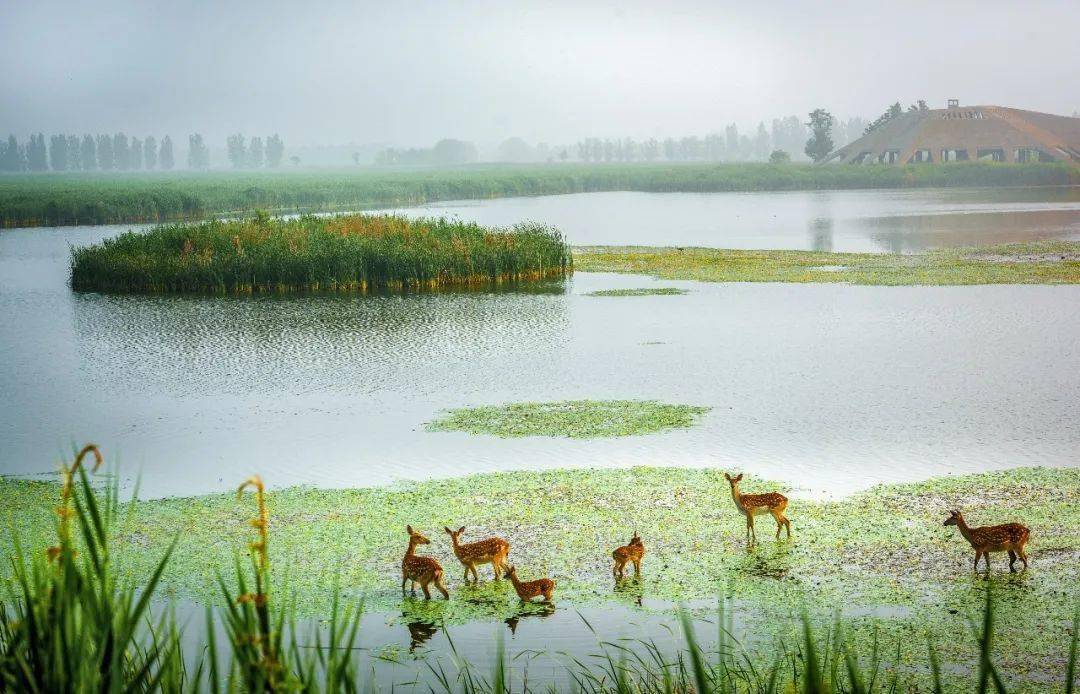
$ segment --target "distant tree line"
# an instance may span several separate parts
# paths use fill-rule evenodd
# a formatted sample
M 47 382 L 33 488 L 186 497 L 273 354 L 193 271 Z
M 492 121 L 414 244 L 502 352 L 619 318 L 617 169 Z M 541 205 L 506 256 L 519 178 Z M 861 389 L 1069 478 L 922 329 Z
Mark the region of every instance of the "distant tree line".
M 388 148 L 381 151 L 376 155 L 376 164 L 383 165 L 457 165 L 475 162 L 479 157 L 476 145 L 470 142 L 454 139 L 442 139 L 430 148 L 412 148 L 406 149 Z
M 159 142 L 153 135 L 144 138 L 130 137 L 123 133 L 112 135 L 51 135 L 47 142 L 43 133 L 32 134 L 26 142 L 20 143 L 13 134 L 4 141 L 0 140 L 0 172 L 130 171 L 149 170 L 172 170 L 176 162 L 172 138 L 166 134 Z M 227 146 L 230 161 L 235 168 L 279 167 L 284 155 L 284 143 L 278 133 L 267 137 L 264 143 L 258 136 L 248 141 L 240 134 L 228 137 Z M 197 133 L 189 136 L 187 156 L 187 168 L 202 170 L 210 167 L 210 151 L 202 135 Z
M 237 133 L 227 138 L 227 154 L 232 167 L 237 169 L 270 168 L 277 168 L 281 163 L 284 153 L 284 146 L 282 138 L 277 134 L 270 135 L 266 139 L 265 144 L 261 137 L 255 136 L 249 140 L 242 134 Z
M 159 141 L 151 135 L 143 139 L 135 137 L 129 138 L 125 133 L 90 135 L 51 135 L 47 144 L 44 134 L 38 133 L 24 143 L 18 142 L 14 135 L 10 135 L 6 142 L 0 142 L 0 171 L 10 172 L 81 171 L 104 171 L 151 170 L 157 168 L 170 171 L 174 165 L 173 142 L 167 134 Z

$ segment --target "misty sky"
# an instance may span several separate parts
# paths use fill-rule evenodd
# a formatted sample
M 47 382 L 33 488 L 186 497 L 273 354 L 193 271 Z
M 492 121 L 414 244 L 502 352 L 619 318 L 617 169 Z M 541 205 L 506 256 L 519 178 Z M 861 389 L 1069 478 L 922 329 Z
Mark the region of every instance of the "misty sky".
M 961 2 L 912 0 L 907 2 L 670 2 L 568 2 L 564 3 L 353 1 L 329 2 L 96 0 L 92 2 L 0 0 L 0 127 L 1 132 L 126 132 L 133 136 L 169 134 L 180 140 L 197 130 L 214 143 L 232 132 L 281 133 L 291 145 L 353 142 L 422 145 L 450 135 L 489 144 L 515 134 L 534 142 L 566 143 L 587 136 L 676 136 L 714 131 L 733 121 L 742 126 L 823 106 L 840 117 L 877 115 L 891 101 L 925 99 L 936 108 L 955 95 L 963 103 L 1001 104 L 1065 114 L 1080 110 L 1080 54 L 1075 35 L 1080 22 L 1080 2 Z

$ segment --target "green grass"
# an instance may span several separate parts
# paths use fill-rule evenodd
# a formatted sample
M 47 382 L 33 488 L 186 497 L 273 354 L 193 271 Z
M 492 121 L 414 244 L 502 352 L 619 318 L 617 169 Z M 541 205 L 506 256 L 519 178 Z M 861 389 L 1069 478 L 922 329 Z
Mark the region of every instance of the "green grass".
M 829 166 L 749 164 L 628 164 L 476 165 L 451 169 L 392 169 L 365 168 L 334 170 L 243 172 L 184 172 L 143 174 L 0 175 L 0 227 L 176 221 L 245 213 L 259 208 L 279 212 L 339 211 L 415 204 L 432 201 L 621 190 L 667 192 L 691 192 L 964 186 L 1068 185 L 1080 183 L 1080 169 L 1060 164 L 1005 164 L 972 162 L 937 165 L 892 166 Z
M 426 426 L 428 432 L 462 432 L 492 435 L 507 438 L 535 436 L 565 437 L 582 439 L 615 437 L 650 434 L 672 429 L 690 427 L 697 418 L 708 412 L 710 408 L 670 404 L 654 401 L 626 400 L 602 401 L 583 400 L 545 403 L 516 403 L 504 405 L 466 408 L 451 410 Z
M 586 296 L 599 297 L 627 297 L 650 296 L 661 296 L 684 295 L 688 293 L 686 289 L 667 287 L 662 287 L 658 288 L 639 288 L 621 289 L 599 290 L 587 293 Z
M 444 624 L 481 618 L 504 618 L 518 609 L 505 581 L 464 588 L 448 544 L 435 533 L 443 525 L 467 524 L 470 538 L 495 533 L 509 537 L 514 564 L 558 579 L 558 609 L 645 597 L 681 601 L 725 595 L 737 607 L 741 627 L 757 634 L 757 644 L 731 644 L 733 659 L 695 652 L 692 639 L 678 656 L 683 669 L 666 673 L 675 682 L 697 681 L 699 691 L 731 691 L 728 676 L 741 679 L 740 691 L 777 691 L 767 683 L 778 663 L 781 692 L 794 675 L 796 686 L 821 680 L 821 691 L 837 691 L 848 666 L 866 683 L 882 664 L 874 691 L 931 687 L 926 644 L 932 639 L 946 682 L 968 692 L 984 668 L 1014 691 L 1060 690 L 1070 658 L 1070 635 L 1080 591 L 1075 572 L 1080 553 L 1080 469 L 1025 469 L 880 487 L 844 500 L 825 502 L 793 499 L 788 513 L 794 524 L 795 540 L 774 542 L 763 531 L 758 549 L 746 551 L 741 523 L 719 471 L 640 468 L 483 475 L 376 489 L 332 490 L 289 489 L 266 494 L 268 564 L 297 592 L 295 609 L 281 593 L 267 617 L 267 625 L 294 613 L 338 616 L 341 604 L 354 605 L 362 592 L 370 609 L 401 610 L 399 565 L 407 522 L 429 533 L 434 543 L 424 549 L 447 567 L 452 598 L 420 606 L 426 616 Z M 185 597 L 212 604 L 266 591 L 249 583 L 260 572 L 239 572 L 232 559 L 258 537 L 249 520 L 258 515 L 253 501 L 231 494 L 120 504 L 109 514 L 108 533 L 94 531 L 83 495 L 77 498 L 79 537 L 110 545 L 108 571 L 118 586 L 140 585 L 168 555 L 157 591 L 158 597 Z M 999 554 L 990 578 L 970 572 L 971 550 L 954 529 L 941 526 L 947 508 L 963 508 L 971 522 L 983 524 L 1020 520 L 1032 528 L 1030 571 L 1009 575 Z M 23 544 L 40 561 L 40 547 L 54 543 L 59 485 L 0 479 L 0 514 L 14 521 Z M 249 647 L 276 633 L 276 653 L 290 652 L 278 628 L 261 626 L 256 601 L 248 600 L 230 620 L 230 639 L 243 667 L 225 672 L 260 674 L 266 659 Z M 635 661 L 613 643 L 605 660 L 579 654 L 582 665 L 569 665 L 580 678 L 624 673 L 628 681 L 665 677 L 659 664 Z M 609 550 L 625 542 L 633 528 L 643 536 L 647 549 L 641 582 L 631 581 L 613 592 Z M 40 599 L 69 599 L 94 583 L 83 580 L 68 592 L 48 588 L 54 572 L 42 569 L 35 580 Z M 85 653 L 101 655 L 100 639 L 88 638 L 66 647 L 76 665 Z M 0 630 L 0 654 L 6 654 L 25 621 L 17 619 Z M 94 553 L 83 547 L 77 562 L 91 572 Z M 7 532 L 0 539 L 5 555 L 19 557 Z M 995 593 L 992 631 L 983 608 Z M 79 677 L 97 677 L 92 656 Z M 287 667 L 305 676 L 304 655 Z M 751 479 L 747 492 L 775 486 Z M 688 691 L 688 687 L 657 687 L 650 691 Z M 99 598 L 89 596 L 82 620 Z M 600 692 L 617 690 L 609 676 Z M 99 619 L 88 626 L 107 629 Z
M 167 225 L 142 233 L 129 232 L 92 246 L 72 249 L 71 285 L 76 291 L 244 293 L 261 292 L 359 292 L 420 289 L 527 281 L 564 276 L 571 271 L 570 253 L 560 233 L 542 225 L 526 224 L 509 229 L 496 229 L 442 219 L 412 220 L 390 216 L 356 215 L 275 219 L 262 214 L 247 220 L 206 222 L 194 225 Z
M 871 285 L 1074 284 L 1080 282 L 1080 243 L 1064 241 L 1037 241 L 971 249 L 945 249 L 910 255 L 781 250 L 737 250 L 702 248 L 637 247 L 628 246 L 578 247 L 573 249 L 574 266 L 577 271 L 643 274 L 665 279 L 730 282 L 845 283 Z

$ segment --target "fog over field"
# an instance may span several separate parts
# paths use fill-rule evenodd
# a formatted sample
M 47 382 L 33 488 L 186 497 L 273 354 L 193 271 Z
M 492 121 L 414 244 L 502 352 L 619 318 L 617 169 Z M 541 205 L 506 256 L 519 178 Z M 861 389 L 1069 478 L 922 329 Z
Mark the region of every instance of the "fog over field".
M 180 3 L 110 0 L 92 3 L 8 0 L 0 11 L 0 130 L 22 137 L 32 132 L 203 133 L 215 146 L 234 132 L 280 133 L 290 145 L 307 146 L 348 142 L 419 146 L 450 136 L 489 145 L 511 137 L 563 143 L 594 136 L 659 137 L 716 130 L 733 121 L 745 131 L 761 121 L 823 107 L 840 117 L 874 117 L 892 102 L 923 99 L 936 108 L 953 96 L 965 103 L 1005 104 L 1066 115 L 1080 110 L 1080 55 L 1066 28 L 1080 25 L 1080 5 L 1069 1 L 856 3 L 604 2 L 517 3 L 202 1 Z

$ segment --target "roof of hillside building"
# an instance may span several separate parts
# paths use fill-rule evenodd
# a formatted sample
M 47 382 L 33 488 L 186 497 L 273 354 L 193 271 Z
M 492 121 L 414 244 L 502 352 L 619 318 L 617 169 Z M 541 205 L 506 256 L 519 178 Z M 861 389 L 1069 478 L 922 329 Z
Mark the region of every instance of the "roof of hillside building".
M 857 140 L 835 151 L 824 161 L 857 164 L 882 163 L 886 164 L 955 161 L 982 159 L 1011 162 L 1044 161 L 1063 161 L 1080 162 L 1080 118 L 1060 116 L 999 106 L 960 106 L 956 100 L 950 100 L 948 108 L 909 111 L 893 118 Z

